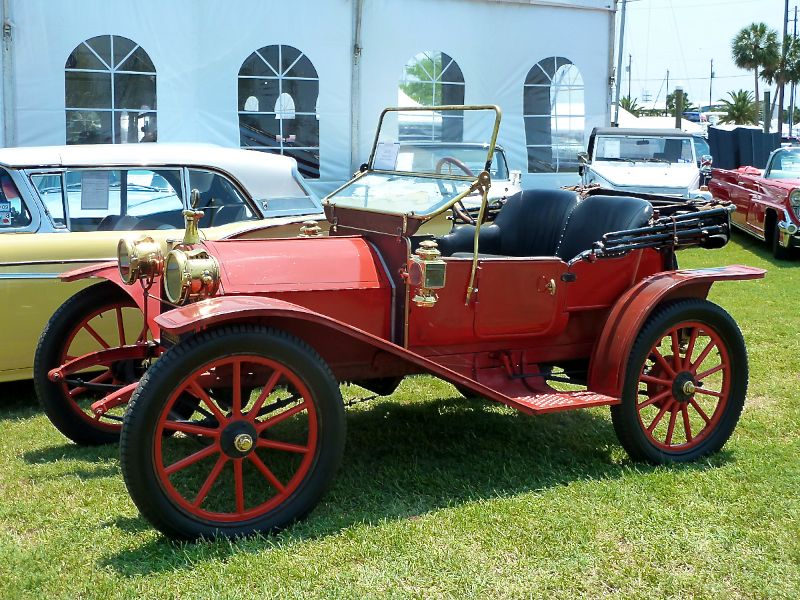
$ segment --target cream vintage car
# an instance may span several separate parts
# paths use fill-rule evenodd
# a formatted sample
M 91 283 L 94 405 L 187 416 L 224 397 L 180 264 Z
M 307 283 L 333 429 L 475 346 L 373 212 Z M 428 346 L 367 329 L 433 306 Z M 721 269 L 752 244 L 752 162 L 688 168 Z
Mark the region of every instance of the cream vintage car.
M 93 284 L 95 280 L 64 283 L 58 278 L 62 272 L 91 264 L 115 259 L 118 241 L 123 237 L 138 238 L 148 234 L 165 247 L 169 239 L 181 237 L 184 217 L 193 190 L 197 190 L 197 206 L 204 214 L 200 222 L 201 230 L 207 238 L 296 236 L 302 221 L 324 219 L 320 203 L 303 181 L 292 158 L 260 152 L 198 144 L 140 144 L 12 148 L 0 149 L 0 300 L 4 317 L 0 333 L 0 382 L 30 378 L 37 341 L 52 313 L 79 290 Z

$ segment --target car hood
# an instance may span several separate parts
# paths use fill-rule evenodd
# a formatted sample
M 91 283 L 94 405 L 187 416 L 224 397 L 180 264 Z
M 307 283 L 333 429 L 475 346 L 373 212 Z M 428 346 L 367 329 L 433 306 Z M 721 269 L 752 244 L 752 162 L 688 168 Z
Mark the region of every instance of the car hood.
M 696 165 L 689 163 L 679 164 L 673 163 L 669 164 L 659 163 L 620 163 L 604 164 L 592 163 L 589 169 L 615 186 L 626 187 L 665 187 L 688 188 L 696 184 L 699 172 Z
M 203 244 L 211 255 L 215 257 L 220 265 L 221 281 L 225 294 L 259 294 L 275 292 L 381 288 L 390 286 L 380 266 L 380 262 L 367 242 L 359 237 L 334 237 L 323 236 L 314 238 L 279 238 L 260 240 L 235 240 L 205 241 Z

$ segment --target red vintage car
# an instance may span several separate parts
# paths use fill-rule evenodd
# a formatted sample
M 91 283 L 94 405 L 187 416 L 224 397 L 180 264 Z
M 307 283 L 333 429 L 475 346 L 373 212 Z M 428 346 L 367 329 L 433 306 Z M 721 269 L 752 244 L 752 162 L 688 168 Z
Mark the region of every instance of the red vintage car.
M 528 190 L 511 197 L 491 224 L 482 222 L 491 181 L 488 168 L 475 177 L 450 158 L 405 171 L 398 160 L 399 121 L 412 109 L 448 125 L 448 135 L 487 143 L 486 165 L 490 165 L 500 120 L 499 108 L 487 106 L 390 109 L 383 112 L 370 160 L 350 182 L 325 198 L 328 236 L 311 222 L 296 239 L 199 241 L 196 214 L 188 210 L 186 234 L 165 258 L 152 240 L 120 241 L 118 262 L 72 272 L 66 278 L 101 277 L 100 292 L 55 314 L 41 340 L 36 368 L 36 387 L 49 416 L 67 436 L 86 444 L 120 439 L 122 472 L 135 505 L 154 526 L 170 537 L 231 536 L 281 529 L 312 510 L 334 477 L 345 449 L 345 409 L 338 384 L 351 381 L 377 394 L 391 394 L 403 377 L 426 372 L 450 382 L 464 393 L 499 402 L 531 415 L 609 405 L 615 431 L 631 458 L 657 463 L 687 462 L 719 450 L 731 435 L 742 410 L 748 382 L 747 355 L 741 332 L 728 313 L 705 298 L 713 282 L 762 278 L 765 271 L 744 266 L 674 271 L 676 248 L 691 245 L 719 248 L 729 237 L 729 208 L 668 203 L 658 207 L 638 197 L 593 195 L 582 200 L 571 190 Z M 474 193 L 483 198 L 477 222 L 449 228 L 454 205 Z M 125 332 L 123 311 L 143 313 L 141 331 Z
M 769 244 L 775 257 L 779 259 L 789 259 L 791 250 L 800 245 L 798 230 L 800 226 L 800 148 L 779 148 L 771 153 L 765 171 L 752 167 L 741 167 L 735 170 L 713 169 L 709 189 L 715 198 L 731 202 L 737 208 L 732 216 L 732 224 Z

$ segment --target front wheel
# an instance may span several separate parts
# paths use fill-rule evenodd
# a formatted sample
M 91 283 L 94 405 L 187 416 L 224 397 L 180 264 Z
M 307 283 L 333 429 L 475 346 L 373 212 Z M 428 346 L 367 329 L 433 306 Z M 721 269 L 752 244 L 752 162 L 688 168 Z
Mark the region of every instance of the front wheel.
M 649 317 L 637 338 L 629 356 L 621 404 L 610 407 L 613 424 L 622 445 L 632 458 L 657 464 L 690 461 L 718 451 L 731 436 L 743 408 L 748 382 L 748 367 L 746 350 L 742 334 L 732 317 L 720 307 L 706 300 L 687 299 L 663 304 Z
M 141 361 L 121 361 L 111 364 L 91 367 L 63 381 L 53 383 L 48 377 L 49 371 L 75 358 L 93 352 L 132 344 L 142 339 L 145 333 L 142 313 L 133 300 L 122 288 L 110 283 L 100 283 L 80 291 L 66 301 L 51 317 L 40 338 L 34 358 L 34 381 L 37 397 L 50 421 L 68 438 L 81 445 L 95 445 L 116 442 L 119 436 L 123 408 L 117 408 L 97 418 L 89 408 L 92 402 L 121 387 L 138 379 L 144 369 Z
M 775 223 L 770 241 L 771 243 L 771 247 L 774 258 L 781 260 L 787 260 L 791 258 L 791 248 L 784 247 L 780 242 L 781 236 L 777 223 Z
M 284 332 L 257 326 L 234 326 L 204 332 L 168 350 L 143 377 L 127 408 L 121 438 L 121 468 L 129 493 L 143 516 L 168 537 L 190 540 L 201 536 L 238 536 L 284 528 L 313 509 L 330 484 L 342 459 L 345 437 L 345 415 L 338 383 L 320 356 L 304 342 Z M 184 401 L 188 396 L 198 400 L 193 405 Z

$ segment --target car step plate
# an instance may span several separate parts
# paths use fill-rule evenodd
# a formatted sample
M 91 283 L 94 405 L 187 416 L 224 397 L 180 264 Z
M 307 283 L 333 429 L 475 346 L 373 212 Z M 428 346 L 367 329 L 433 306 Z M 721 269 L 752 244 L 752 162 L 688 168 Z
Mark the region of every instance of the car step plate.
M 540 393 L 527 396 L 513 397 L 513 401 L 528 408 L 535 414 L 541 414 L 590 407 L 617 404 L 621 401 L 616 398 L 588 391 L 575 391 L 571 392 Z

